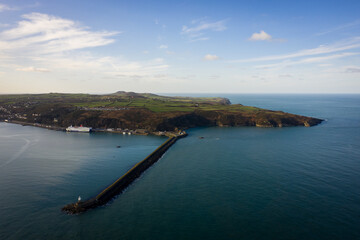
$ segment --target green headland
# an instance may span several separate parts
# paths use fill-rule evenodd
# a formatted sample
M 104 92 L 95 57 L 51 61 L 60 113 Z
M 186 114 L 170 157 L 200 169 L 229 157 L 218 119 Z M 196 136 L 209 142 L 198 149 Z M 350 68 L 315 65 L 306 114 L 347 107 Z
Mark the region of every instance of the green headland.
M 107 129 L 111 131 L 120 131 L 125 130 L 143 134 L 165 132 L 174 132 L 193 127 L 216 126 L 247 126 L 268 127 L 311 126 L 321 123 L 321 119 L 297 115 L 280 111 L 275 111 L 237 104 L 231 104 L 229 99 L 223 98 L 168 97 L 147 93 L 139 93 L 119 91 L 113 94 L 102 95 L 86 94 L 66 94 L 60 93 L 38 94 L 4 95 L 0 95 L 0 120 L 48 127 L 63 128 L 71 125 L 76 126 L 82 125 L 98 129 Z

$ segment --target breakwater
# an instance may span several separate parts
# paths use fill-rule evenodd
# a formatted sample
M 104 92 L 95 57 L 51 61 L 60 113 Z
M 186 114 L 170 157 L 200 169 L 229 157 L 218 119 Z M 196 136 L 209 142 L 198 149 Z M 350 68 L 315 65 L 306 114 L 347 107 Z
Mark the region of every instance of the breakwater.
M 49 125 L 37 123 L 31 123 L 22 121 L 12 120 L 5 120 L 4 122 L 16 124 L 19 124 L 23 126 L 32 126 L 36 127 L 45 128 L 51 130 L 61 131 L 65 131 L 66 129 L 65 127 L 61 127 L 52 125 Z
M 188 135 L 184 133 L 182 134 L 174 135 L 168 139 L 147 157 L 135 165 L 127 172 L 113 183 L 102 191 L 95 197 L 87 200 L 69 204 L 63 207 L 62 211 L 72 214 L 75 214 L 87 211 L 88 210 L 105 204 L 111 200 L 120 193 L 124 190 L 145 171 L 162 157 L 163 154 L 179 139 Z

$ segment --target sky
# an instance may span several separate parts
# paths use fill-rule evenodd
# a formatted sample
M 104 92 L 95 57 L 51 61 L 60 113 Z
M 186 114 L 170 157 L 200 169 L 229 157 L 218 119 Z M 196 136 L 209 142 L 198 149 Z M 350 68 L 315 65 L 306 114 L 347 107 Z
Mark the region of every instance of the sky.
M 0 0 L 0 94 L 61 92 L 72 93 L 112 93 L 120 90 L 125 91 L 163 93 L 360 93 L 360 1 L 337 0 L 297 1 L 280 0 L 194 1 L 169 0 L 165 1 L 108 0 L 98 1 L 11 0 L 5 1 Z

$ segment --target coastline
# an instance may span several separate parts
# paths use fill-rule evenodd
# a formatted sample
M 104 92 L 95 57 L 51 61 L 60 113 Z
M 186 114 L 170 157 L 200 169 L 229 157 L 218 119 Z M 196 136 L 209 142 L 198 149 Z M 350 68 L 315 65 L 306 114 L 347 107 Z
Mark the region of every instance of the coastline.
M 43 128 L 51 130 L 60 131 L 66 131 L 66 128 L 64 127 L 55 126 L 51 125 L 48 125 L 36 123 L 32 123 L 26 122 L 15 120 L 10 120 L 6 121 L 0 120 L 0 122 L 2 122 L 16 124 L 24 126 L 31 126 L 36 127 Z
M 173 137 L 178 136 L 178 132 L 166 131 L 148 131 L 144 132 L 144 131 L 132 130 L 128 130 L 128 129 L 124 130 L 94 129 L 90 132 L 98 132 L 111 133 L 127 135 L 147 135 L 160 136 Z M 62 131 L 66 132 L 66 127 L 55 126 L 36 123 L 32 123 L 15 120 L 11 120 L 3 121 L 5 120 L 0 120 L 0 122 L 15 124 L 21 125 L 24 126 L 30 126 L 47 129 L 49 130 Z
M 226 230 L 237 232 L 243 222 L 250 221 L 255 224 L 247 226 L 255 233 L 260 230 L 257 223 L 272 223 L 272 229 L 264 230 L 268 235 L 270 230 L 277 234 L 278 224 L 286 224 L 292 221 L 304 223 L 306 228 L 296 225 L 291 227 L 291 231 L 317 231 L 319 225 L 324 226 L 329 223 L 326 219 L 331 219 L 331 229 L 323 232 L 326 237 L 357 236 L 356 213 L 350 204 L 355 204 L 357 189 L 356 177 L 359 172 L 356 165 L 359 154 L 356 147 L 359 141 L 358 97 L 342 102 L 342 97 L 335 98 L 329 97 L 321 101 L 309 97 L 307 101 L 315 106 L 311 109 L 294 100 L 282 106 L 290 111 L 309 115 L 313 114 L 330 120 L 313 129 L 301 127 L 280 129 L 269 129 L 242 127 L 196 127 L 188 132 L 190 136 L 178 142 L 155 164 L 120 195 L 106 205 L 78 215 L 67 215 L 59 210 L 66 204 L 76 202 L 79 194 L 83 201 L 95 196 L 128 170 L 119 164 L 122 158 L 132 166 L 142 159 L 168 138 L 122 136 L 115 134 L 98 133 L 89 138 L 90 134 L 68 134 L 12 124 L 0 124 L 9 135 L 28 133 L 40 139 L 39 144 L 47 143 L 49 135 L 56 145 L 52 149 L 39 145 L 39 151 L 24 155 L 10 165 L 13 172 L 3 168 L 2 177 L 10 184 L 1 184 L 2 192 L 6 193 L 2 199 L 3 206 L 7 206 L 12 211 L 3 214 L 3 222 L 4 238 L 12 238 L 15 231 L 22 229 L 16 238 L 43 238 L 45 232 L 57 238 L 63 238 L 65 229 L 67 236 L 78 234 L 79 220 L 83 223 L 83 237 L 105 236 L 109 238 L 116 238 L 120 235 L 125 238 L 139 238 L 155 236 L 161 231 L 165 232 L 170 228 L 175 229 L 177 234 L 182 234 L 182 229 L 201 229 L 195 232 L 200 236 L 205 233 L 204 220 L 217 224 L 214 233 Z M 134 145 L 144 140 L 146 147 L 141 149 L 141 157 L 137 157 L 132 150 L 122 157 L 108 154 L 107 149 L 115 154 L 125 150 L 125 144 L 121 142 L 116 143 L 111 139 L 123 141 L 133 141 Z M 77 150 L 92 157 L 80 162 L 74 160 L 78 151 L 68 151 L 62 154 L 64 147 Z M 276 209 L 265 211 L 254 203 L 254 199 L 262 203 L 275 202 Z M 320 199 L 318 194 L 314 194 L 314 190 L 330 190 L 329 194 Z M 198 212 L 204 210 L 202 219 L 195 218 L 189 222 L 192 212 Z M 86 144 L 90 138 L 93 143 L 87 147 L 78 149 L 76 145 L 69 142 Z M 99 138 L 103 141 L 104 155 L 95 147 Z M 43 161 L 44 152 L 49 156 L 60 155 L 52 161 Z M 2 156 L 11 155 L 10 148 L 3 147 Z M 19 147 L 23 146 L 24 141 L 21 136 L 15 138 Z M 24 195 L 24 183 L 34 194 Z M 142 234 L 133 229 L 143 229 L 148 226 L 149 232 Z M 279 101 L 269 101 L 269 105 L 273 104 L 274 109 L 279 108 Z M 3 146 L 12 144 L 8 138 L 2 138 Z M 233 225 L 222 221 L 224 216 L 237 224 Z M 169 219 L 169 224 L 158 225 L 164 218 Z M 215 216 L 210 204 L 219 210 Z M 311 218 L 317 220 L 317 225 L 307 220 Z M 57 167 L 64 169 L 60 177 Z M 24 173 L 24 163 L 30 163 Z M 302 215 L 295 212 L 299 209 L 303 209 Z M 114 145 L 121 145 L 121 149 L 116 149 Z M 280 217 L 274 222 L 274 214 Z M 13 225 L 6 224 L 11 218 Z M 285 209 L 293 210 L 290 215 Z M 239 198 L 245 203 L 239 205 Z M 219 217 L 220 221 L 216 222 L 215 217 Z M 329 189 L 329 180 L 333 185 Z M 205 161 L 204 168 L 199 168 Z M 105 159 L 110 162 L 102 164 Z M 98 180 L 102 184 L 95 185 Z M 296 184 L 304 180 L 304 184 Z M 194 195 L 197 201 L 194 205 Z

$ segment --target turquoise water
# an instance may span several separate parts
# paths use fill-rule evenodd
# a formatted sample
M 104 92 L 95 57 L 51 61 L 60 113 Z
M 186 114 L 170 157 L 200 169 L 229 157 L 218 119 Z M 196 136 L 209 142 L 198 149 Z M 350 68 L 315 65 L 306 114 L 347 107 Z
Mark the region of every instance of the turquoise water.
M 223 95 L 233 102 L 322 118 L 328 120 L 322 124 L 311 128 L 299 127 L 266 129 L 249 127 L 229 128 L 203 128 L 191 129 L 187 138 L 179 140 L 162 158 L 120 196 L 109 205 L 75 216 L 61 214 L 60 209 L 63 205 L 76 200 L 79 194 L 84 198 L 93 196 L 161 144 L 166 138 L 143 136 L 125 136 L 113 134 L 70 134 L 31 127 L 0 123 L 0 239 L 306 239 L 360 239 L 360 95 Z

